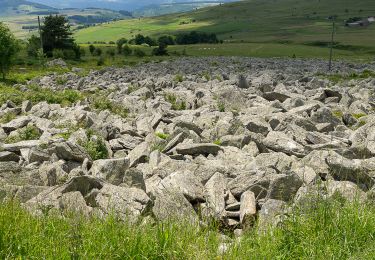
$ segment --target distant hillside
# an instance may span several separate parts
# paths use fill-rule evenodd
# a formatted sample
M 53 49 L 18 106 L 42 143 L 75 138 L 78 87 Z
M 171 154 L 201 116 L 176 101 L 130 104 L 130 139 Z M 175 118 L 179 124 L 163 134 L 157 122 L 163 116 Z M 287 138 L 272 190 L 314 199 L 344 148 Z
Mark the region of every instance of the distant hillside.
M 26 38 L 37 31 L 37 17 L 39 16 L 43 17 L 50 14 L 58 14 L 66 16 L 68 18 L 74 29 L 79 28 L 83 28 L 94 25 L 122 19 L 127 19 L 131 17 L 131 13 L 124 11 L 116 11 L 107 9 L 95 8 L 91 8 L 79 9 L 75 8 L 59 9 L 53 8 L 45 5 L 33 3 L 34 2 L 19 0 L 0 0 L 0 22 L 5 22 L 19 38 Z
M 156 4 L 148 5 L 133 11 L 133 16 L 138 17 L 147 17 L 158 16 L 168 14 L 178 13 L 191 11 L 196 10 L 200 8 L 218 5 L 224 3 L 233 2 L 237 0 L 203 0 L 201 1 L 187 1 L 175 3 Z
M 334 15 L 337 17 L 337 32 L 334 38 L 345 48 L 357 48 L 374 45 L 375 33 L 375 24 L 360 28 L 353 28 L 345 27 L 345 20 L 354 17 L 375 16 L 375 0 L 369 0 L 259 0 L 247 0 L 239 2 L 226 4 L 219 6 L 204 8 L 188 13 L 168 15 L 150 18 L 134 19 L 126 21 L 120 21 L 85 29 L 77 32 L 76 36 L 79 42 L 116 40 L 121 37 L 131 38 L 140 33 L 147 35 L 156 36 L 166 34 L 174 34 L 185 31 L 195 30 L 215 33 L 222 39 L 228 42 L 268 42 L 324 45 L 330 38 L 332 23 L 328 18 Z
M 128 10 L 132 11 L 148 6 L 153 5 L 158 6 L 162 4 L 171 4 L 187 2 L 196 3 L 212 1 L 219 2 L 232 2 L 235 0 L 62 0 L 58 1 L 54 0 L 32 0 L 32 1 L 48 5 L 59 8 L 85 8 L 92 7 L 105 8 L 109 8 L 115 10 Z
M 0 15 L 9 15 L 26 14 L 30 12 L 44 10 L 55 10 L 52 7 L 45 5 L 28 1 L 20 0 L 0 0 Z

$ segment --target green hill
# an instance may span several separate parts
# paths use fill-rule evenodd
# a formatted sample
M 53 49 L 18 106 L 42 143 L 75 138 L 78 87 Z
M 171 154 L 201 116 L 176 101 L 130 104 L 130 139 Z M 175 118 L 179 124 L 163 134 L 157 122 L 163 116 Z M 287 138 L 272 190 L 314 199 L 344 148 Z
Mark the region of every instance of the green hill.
M 341 48 L 371 48 L 375 41 L 375 24 L 362 28 L 349 28 L 344 25 L 347 18 L 375 16 L 375 1 L 370 0 L 248 0 L 239 2 L 226 4 L 219 6 L 205 8 L 186 13 L 168 15 L 150 18 L 140 18 L 109 23 L 77 31 L 75 35 L 78 41 L 82 43 L 96 41 L 106 41 L 115 40 L 121 37 L 131 38 L 138 33 L 154 36 L 165 34 L 175 34 L 179 32 L 195 30 L 216 33 L 219 37 L 227 42 L 253 42 L 286 43 L 317 45 L 323 44 L 330 39 L 331 23 L 327 18 L 333 15 L 337 15 L 337 28 L 336 39 L 340 44 Z
M 30 12 L 37 11 L 50 11 L 54 10 L 54 8 L 41 4 L 31 2 L 22 0 L 0 0 L 0 15 L 4 16 L 15 15 L 26 14 Z

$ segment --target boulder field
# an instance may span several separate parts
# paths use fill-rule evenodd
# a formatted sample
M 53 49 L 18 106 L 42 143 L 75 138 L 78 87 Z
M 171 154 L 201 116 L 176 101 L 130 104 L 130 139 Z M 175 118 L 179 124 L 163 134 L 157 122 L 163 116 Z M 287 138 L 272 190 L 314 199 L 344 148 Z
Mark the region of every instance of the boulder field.
M 10 101 L 0 104 L 0 117 L 12 112 L 16 117 L 0 125 L 0 200 L 17 199 L 29 210 L 35 213 L 77 211 L 87 216 L 115 214 L 125 221 L 137 222 L 145 218 L 161 221 L 175 218 L 201 222 L 214 219 L 238 233 L 252 227 L 258 218 L 259 225 L 273 225 L 282 219 L 281 215 L 291 206 L 304 201 L 315 193 L 327 197 L 339 194 L 350 200 L 367 200 L 374 191 L 375 169 L 375 79 L 370 77 L 332 81 L 322 76 L 326 71 L 327 63 L 319 60 L 230 58 L 181 58 L 177 60 L 143 64 L 128 68 L 109 68 L 84 75 L 77 68 L 63 75 L 54 74 L 34 79 L 24 86 L 18 86 L 26 91 L 33 85 L 58 91 L 69 89 L 85 93 L 87 97 L 69 106 L 42 101 L 25 100 L 19 106 Z M 375 69 L 374 65 L 334 63 L 334 73 L 349 74 Z M 127 111 L 126 116 L 100 106 L 92 107 L 92 97 L 100 97 Z M 37 138 L 13 138 L 31 128 L 39 133 Z

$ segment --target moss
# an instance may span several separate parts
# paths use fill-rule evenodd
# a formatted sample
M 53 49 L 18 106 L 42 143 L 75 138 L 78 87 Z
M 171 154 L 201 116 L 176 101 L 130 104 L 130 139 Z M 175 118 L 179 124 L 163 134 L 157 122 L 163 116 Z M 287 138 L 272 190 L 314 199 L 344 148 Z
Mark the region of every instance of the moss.
M 343 116 L 343 112 L 340 110 L 336 110 L 332 112 L 333 116 L 341 120 Z
M 360 113 L 356 114 L 352 114 L 354 118 L 359 119 L 365 116 L 367 116 L 367 115 L 363 113 Z
M 221 146 L 222 144 L 221 140 L 217 139 L 219 140 L 215 140 L 213 143 L 217 145 Z

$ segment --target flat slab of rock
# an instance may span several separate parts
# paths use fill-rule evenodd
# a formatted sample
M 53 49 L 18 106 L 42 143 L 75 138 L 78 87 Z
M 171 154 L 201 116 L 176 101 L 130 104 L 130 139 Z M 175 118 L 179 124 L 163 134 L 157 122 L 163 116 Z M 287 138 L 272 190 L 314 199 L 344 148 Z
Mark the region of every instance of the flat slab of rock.
M 219 151 L 223 149 L 219 146 L 214 144 L 208 143 L 201 143 L 197 144 L 193 143 L 191 144 L 179 144 L 176 148 L 177 153 L 184 155 L 193 155 L 191 156 L 200 155 L 208 155 L 210 154 L 217 155 Z
M 8 144 L 4 144 L 3 147 L 2 147 L 4 151 L 14 152 L 18 152 L 22 149 L 30 149 L 34 147 L 38 146 L 42 143 L 41 142 L 40 140 L 29 140 L 27 141 L 23 141 L 15 143 Z
M 19 156 L 14 153 L 6 151 L 2 151 L 4 152 L 0 152 L 0 162 L 4 162 L 11 161 L 18 162 L 20 158 L 19 157 Z
M 283 102 L 287 99 L 291 97 L 287 95 L 279 92 L 267 92 L 263 94 L 263 98 L 264 98 L 269 101 L 273 101 L 277 100 L 281 102 Z

